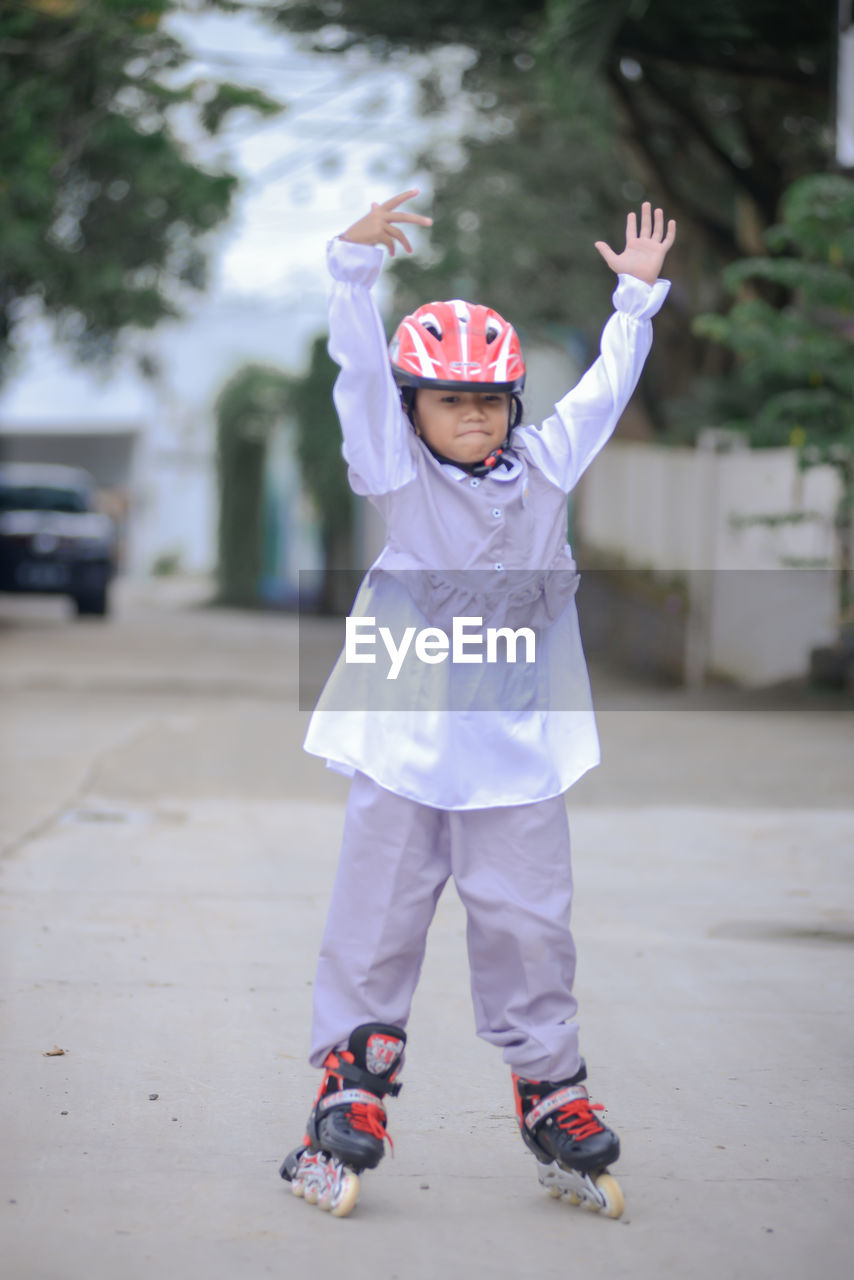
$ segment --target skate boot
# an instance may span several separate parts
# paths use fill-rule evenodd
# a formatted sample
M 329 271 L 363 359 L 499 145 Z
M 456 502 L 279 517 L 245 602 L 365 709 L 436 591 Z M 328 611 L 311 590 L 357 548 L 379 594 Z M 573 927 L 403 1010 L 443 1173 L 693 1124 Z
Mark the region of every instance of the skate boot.
M 401 1066 L 406 1034 L 401 1028 L 373 1023 L 360 1025 L 350 1034 L 347 1050 L 332 1051 L 325 1060 L 325 1074 L 307 1124 L 304 1142 L 287 1156 L 280 1169 L 280 1176 L 291 1184 L 293 1194 L 337 1216 L 347 1216 L 355 1206 L 359 1192 L 359 1173 L 377 1167 L 384 1154 L 384 1139 L 391 1140 L 385 1129 L 386 1113 L 381 1099 L 387 1094 L 397 1096 L 402 1086 L 394 1082 Z
M 582 1083 L 586 1078 L 586 1067 L 582 1059 L 581 1069 L 571 1078 L 561 1081 L 533 1081 L 513 1075 L 516 1109 L 523 1139 L 539 1161 L 539 1182 L 555 1197 L 566 1196 L 572 1204 L 584 1203 L 610 1217 L 619 1218 L 624 1210 L 624 1199 L 618 1183 L 607 1171 L 607 1165 L 619 1158 L 620 1144 L 617 1135 L 601 1123 L 593 1111 L 602 1109 L 601 1104 L 590 1105 L 587 1090 Z

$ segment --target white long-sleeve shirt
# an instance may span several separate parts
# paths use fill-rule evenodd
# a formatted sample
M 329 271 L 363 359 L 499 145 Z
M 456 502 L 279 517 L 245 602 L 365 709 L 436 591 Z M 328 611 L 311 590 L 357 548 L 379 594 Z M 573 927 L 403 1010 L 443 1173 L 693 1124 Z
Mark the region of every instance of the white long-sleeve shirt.
M 668 280 L 650 286 L 632 276 L 620 276 L 613 298 L 615 311 L 603 330 L 600 357 L 542 424 L 517 427 L 511 436 L 511 464 L 480 478 L 437 460 L 415 434 L 403 410 L 391 371 L 383 325 L 370 291 L 382 264 L 382 249 L 332 240 L 327 261 L 332 275 L 329 351 L 341 368 L 334 391 L 351 487 L 375 504 L 386 522 L 387 542 L 362 584 L 350 616 L 393 623 L 396 637 L 407 627 L 448 626 L 453 615 L 480 616 L 488 623 L 536 627 L 537 664 L 514 667 L 407 664 L 405 680 L 388 681 L 384 666 L 338 660 L 311 719 L 304 748 L 344 772 L 362 771 L 390 790 L 438 808 L 460 809 L 531 802 L 561 793 L 599 760 L 599 747 L 574 598 L 579 579 L 567 540 L 566 495 L 611 435 L 635 387 L 652 341 L 652 320 L 670 289 Z

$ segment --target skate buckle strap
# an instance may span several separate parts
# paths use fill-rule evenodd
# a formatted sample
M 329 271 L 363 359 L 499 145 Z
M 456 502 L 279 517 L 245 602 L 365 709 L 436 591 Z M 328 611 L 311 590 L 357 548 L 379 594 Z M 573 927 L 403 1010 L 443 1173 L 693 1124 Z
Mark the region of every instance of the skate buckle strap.
M 345 1105 L 360 1104 L 376 1108 L 385 1116 L 385 1110 L 375 1093 L 356 1088 L 340 1090 L 327 1095 L 319 1100 L 317 1106 L 319 1112 L 325 1111 L 333 1107 Z
M 352 1084 L 366 1086 L 371 1092 L 374 1099 L 388 1094 L 394 1097 L 398 1096 L 402 1088 L 402 1084 L 383 1079 L 379 1076 L 364 1070 L 353 1063 L 341 1060 L 334 1069 L 335 1073 Z
M 549 1095 L 532 1108 L 525 1117 L 525 1124 L 532 1132 L 541 1121 L 556 1111 L 576 1101 L 588 1099 L 588 1093 L 584 1086 L 579 1085 L 562 1088 Z

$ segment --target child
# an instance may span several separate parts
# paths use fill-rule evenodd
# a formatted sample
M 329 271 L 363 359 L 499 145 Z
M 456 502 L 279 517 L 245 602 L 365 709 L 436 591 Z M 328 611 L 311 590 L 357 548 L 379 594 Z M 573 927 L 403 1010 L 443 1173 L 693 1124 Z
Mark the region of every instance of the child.
M 435 906 L 450 874 L 465 907 L 476 1033 L 501 1048 L 511 1071 L 521 1134 L 540 1162 L 540 1181 L 619 1216 L 623 1196 L 604 1168 L 620 1154 L 618 1137 L 598 1121 L 588 1101 L 572 992 L 576 955 L 569 925 L 572 889 L 565 791 L 600 758 L 574 599 L 579 578 L 566 541 L 566 495 L 610 436 L 637 382 L 651 343 L 651 321 L 670 288 L 658 275 L 676 227 L 644 203 L 639 235 L 631 212 L 622 255 L 600 242 L 595 246 L 619 279 L 598 360 L 540 428 L 520 425 L 525 369 L 517 335 L 497 312 L 459 300 L 425 305 L 401 322 L 389 351 L 370 289 L 381 267 L 382 249 L 412 248 L 400 224 L 432 225 L 429 218 L 398 209 L 418 192 L 413 189 L 377 205 L 331 243 L 330 353 L 342 368 L 334 390 L 352 489 L 369 497 L 387 522 L 387 544 L 361 586 L 350 620 L 365 628 L 379 616 L 427 636 L 404 689 L 377 674 L 365 649 L 342 653 L 312 718 L 304 747 L 352 777 L 341 853 L 315 980 L 311 1063 L 326 1068 L 302 1145 L 288 1155 L 280 1171 L 295 1192 L 343 1217 L 356 1204 L 359 1171 L 377 1166 L 384 1152 L 386 1094 L 397 1094 L 410 1007 Z M 462 618 L 526 626 L 539 645 L 535 669 L 471 667 L 472 658 L 443 662 L 440 626 Z

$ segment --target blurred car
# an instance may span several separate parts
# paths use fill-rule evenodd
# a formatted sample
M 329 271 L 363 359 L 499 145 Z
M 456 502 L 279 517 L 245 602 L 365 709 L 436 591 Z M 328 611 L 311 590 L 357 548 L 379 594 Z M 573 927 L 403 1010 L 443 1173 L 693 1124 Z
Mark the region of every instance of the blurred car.
M 116 566 L 116 529 L 110 517 L 94 509 L 95 484 L 91 475 L 82 469 L 56 465 L 29 463 L 0 463 L 0 591 L 70 595 L 79 615 L 106 616 L 109 608 L 108 588 Z

